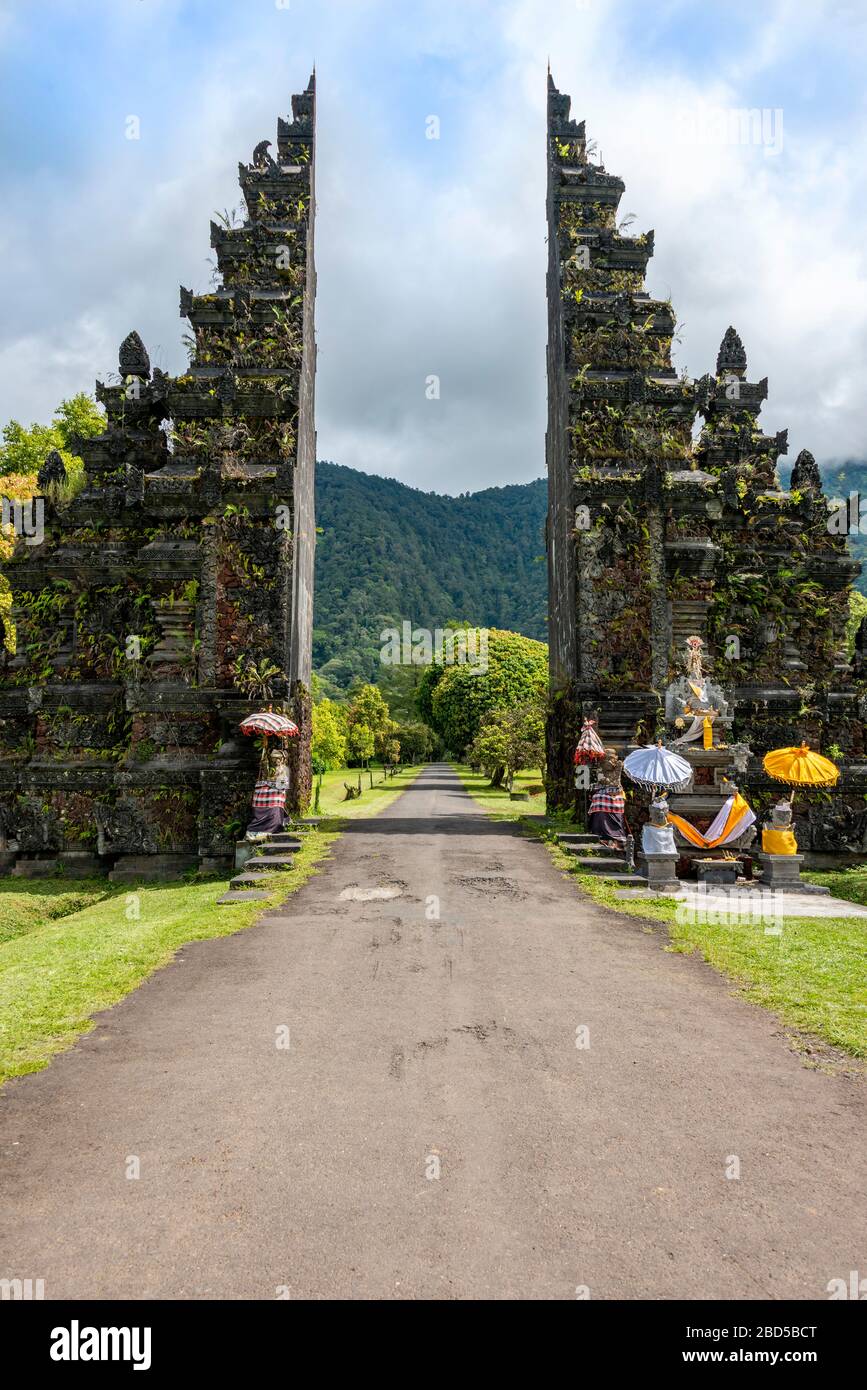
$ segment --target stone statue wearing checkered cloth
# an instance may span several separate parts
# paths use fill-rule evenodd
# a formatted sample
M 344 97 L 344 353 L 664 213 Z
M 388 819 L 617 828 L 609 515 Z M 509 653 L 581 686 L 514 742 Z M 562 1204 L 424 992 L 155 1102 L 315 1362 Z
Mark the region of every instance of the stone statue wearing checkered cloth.
M 276 753 L 267 777 L 261 777 L 255 784 L 252 801 L 253 815 L 246 832 L 246 840 L 257 840 L 284 830 L 286 821 L 285 805 L 289 780 L 286 754 Z
M 603 844 L 612 849 L 623 850 L 629 835 L 625 815 L 626 801 L 621 782 L 622 763 L 614 749 L 607 748 L 599 769 L 597 786 L 591 797 L 588 813 L 588 830 L 600 839 Z

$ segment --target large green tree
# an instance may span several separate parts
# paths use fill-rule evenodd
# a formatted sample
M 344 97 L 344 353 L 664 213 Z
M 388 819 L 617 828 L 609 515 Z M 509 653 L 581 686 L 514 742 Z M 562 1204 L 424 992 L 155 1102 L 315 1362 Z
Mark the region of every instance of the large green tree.
M 456 754 L 463 753 L 475 739 L 484 716 L 491 710 L 512 708 L 544 700 L 547 689 L 547 648 L 545 644 L 509 631 L 488 629 L 486 665 L 466 662 L 449 665 L 432 665 L 426 670 L 419 687 L 419 711 L 423 719 L 440 734 L 449 750 Z
M 507 708 L 497 708 L 484 715 L 468 754 L 471 764 L 483 767 L 495 784 L 504 783 L 511 792 L 516 773 L 523 769 L 538 768 L 544 777 L 545 743 L 545 713 L 542 699 L 538 698 L 526 704 Z
M 348 754 L 346 721 L 344 708 L 327 698 L 312 707 L 312 758 L 314 770 L 318 772 L 339 768 L 345 766 Z
M 362 722 L 356 722 L 350 726 L 348 733 L 348 753 L 351 761 L 365 766 L 373 755 L 375 748 L 375 741 L 373 732 L 368 725 Z
M 351 693 L 346 710 L 347 723 L 350 730 L 357 724 L 362 724 L 368 727 L 374 735 L 385 734 L 392 722 L 389 708 L 379 689 L 371 684 L 362 684 Z
M 430 756 L 434 749 L 435 735 L 429 726 L 420 722 L 399 725 L 398 734 L 402 758 L 406 761 L 414 763 Z
M 850 615 L 846 629 L 847 652 L 851 656 L 854 649 L 856 634 L 861 622 L 867 617 L 867 597 L 854 589 L 850 595 Z
M 74 436 L 90 437 L 105 430 L 105 414 L 91 397 L 82 392 L 60 403 L 50 425 L 31 424 L 28 428 L 13 419 L 6 424 L 0 437 L 0 476 L 37 474 L 49 453 L 54 450 L 60 453 L 66 467 L 68 478 L 72 484 L 82 475 L 83 462 L 74 452 Z

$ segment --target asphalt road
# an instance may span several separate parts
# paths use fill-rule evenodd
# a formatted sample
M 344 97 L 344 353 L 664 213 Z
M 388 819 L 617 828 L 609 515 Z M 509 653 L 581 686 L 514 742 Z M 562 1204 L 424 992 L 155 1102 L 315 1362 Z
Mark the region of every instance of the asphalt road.
M 261 1298 L 510 1299 L 639 1298 L 827 1298 L 827 1281 L 867 1267 L 863 1173 L 864 1083 L 805 1068 L 770 1015 L 731 996 L 731 986 L 699 961 L 665 952 L 662 935 L 593 905 L 557 872 L 543 846 L 481 813 L 446 767 L 434 766 L 375 819 L 350 823 L 325 870 L 255 928 L 221 940 L 192 944 L 41 1073 L 13 1081 L 0 1094 L 0 1277 L 44 1278 L 46 1298 Z

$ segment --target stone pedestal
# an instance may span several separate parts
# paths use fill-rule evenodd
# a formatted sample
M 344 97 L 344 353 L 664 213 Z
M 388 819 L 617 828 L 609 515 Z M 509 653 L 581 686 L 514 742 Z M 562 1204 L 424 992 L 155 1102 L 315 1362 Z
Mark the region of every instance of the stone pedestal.
M 200 858 L 197 877 L 203 878 L 216 876 L 221 877 L 232 873 L 232 855 L 226 856 L 214 855 L 216 856 L 204 856 Z
M 111 862 L 94 853 L 82 851 L 65 851 L 58 854 L 58 862 L 65 876 L 76 877 L 93 877 L 105 872 Z
M 647 881 L 649 888 L 654 891 L 671 891 L 680 889 L 680 883 L 676 876 L 675 870 L 679 855 L 640 852 L 640 871 Z
M 762 885 L 780 891 L 824 895 L 831 894 L 828 888 L 808 883 L 800 878 L 800 869 L 804 858 L 803 854 L 787 855 L 779 855 L 757 852 L 755 856 L 762 870 Z
M 60 862 L 56 855 L 52 857 L 19 857 L 11 871 L 12 876 L 20 878 L 33 878 L 52 877 L 58 873 L 60 866 Z
M 194 856 L 181 854 L 160 853 L 142 855 L 124 854 L 119 857 L 109 875 L 109 880 L 114 883 L 130 883 L 138 881 L 161 881 L 180 878 L 198 868 L 198 859 Z
M 234 868 L 236 872 L 242 871 L 250 857 L 254 854 L 256 847 L 255 843 L 243 839 L 235 842 L 234 863 Z

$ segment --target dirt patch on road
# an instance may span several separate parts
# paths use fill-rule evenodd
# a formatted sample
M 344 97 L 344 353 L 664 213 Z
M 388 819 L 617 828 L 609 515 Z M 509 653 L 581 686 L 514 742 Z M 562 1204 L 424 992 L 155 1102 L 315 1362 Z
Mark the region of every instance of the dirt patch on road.
M 518 900 L 526 896 L 513 880 L 503 876 L 483 874 L 485 875 L 457 876 L 454 882 L 459 886 L 481 894 L 487 897 L 502 897 Z
M 405 882 L 399 881 L 393 881 L 366 888 L 357 884 L 349 884 L 339 893 L 339 900 L 346 901 L 366 902 L 388 900 L 401 896 L 406 890 L 407 886 Z

